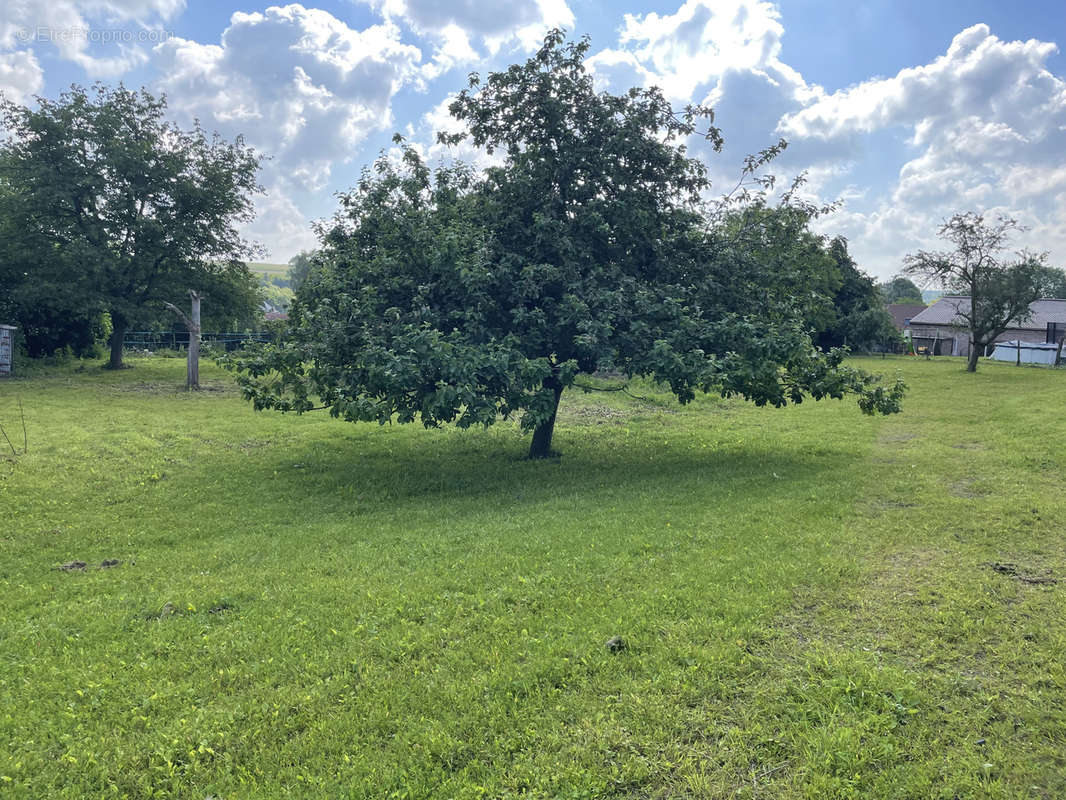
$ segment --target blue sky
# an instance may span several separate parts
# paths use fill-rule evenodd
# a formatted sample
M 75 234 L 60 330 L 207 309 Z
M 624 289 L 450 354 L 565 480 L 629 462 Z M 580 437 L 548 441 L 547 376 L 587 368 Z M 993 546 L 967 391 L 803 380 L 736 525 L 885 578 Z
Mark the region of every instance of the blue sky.
M 1066 14 L 1061 1 L 881 0 L 849 4 L 819 0 L 683 0 L 641 4 L 586 0 L 350 0 L 282 6 L 186 0 L 17 0 L 0 10 L 0 91 L 26 103 L 36 94 L 54 96 L 71 83 L 120 82 L 167 92 L 173 116 L 186 124 L 194 118 L 230 137 L 240 134 L 270 158 L 261 176 L 267 192 L 257 200 L 258 216 L 245 233 L 270 249 L 270 260 L 281 261 L 314 244 L 310 221 L 332 213 L 335 193 L 348 187 L 398 130 L 433 160 L 450 155 L 434 144 L 434 131 L 448 125 L 446 102 L 471 70 L 486 72 L 523 59 L 554 24 L 593 37 L 591 67 L 602 87 L 619 92 L 635 84 L 658 84 L 676 103 L 707 102 L 715 106 L 728 145 L 722 155 L 706 154 L 712 174 L 723 188 L 736 177 L 742 156 L 784 136 L 791 145 L 772 171 L 784 178 L 806 170 L 810 198 L 843 201 L 840 210 L 818 222 L 824 233 L 845 235 L 862 268 L 882 279 L 896 272 L 905 253 L 936 245 L 935 231 L 941 219 L 960 209 L 1013 215 L 1029 228 L 1014 244 L 1050 252 L 1052 263 L 1066 267 L 1066 157 Z

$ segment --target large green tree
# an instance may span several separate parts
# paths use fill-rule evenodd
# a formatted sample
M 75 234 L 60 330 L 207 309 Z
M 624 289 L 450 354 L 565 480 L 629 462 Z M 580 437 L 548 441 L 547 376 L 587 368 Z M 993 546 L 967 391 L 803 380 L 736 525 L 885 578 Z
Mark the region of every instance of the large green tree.
M 865 411 L 897 411 L 903 386 L 882 387 L 871 377 L 842 364 L 843 351 L 821 352 L 812 345 L 794 301 L 777 278 L 757 290 L 748 277 L 760 269 L 762 253 L 704 214 L 702 195 L 709 186 L 704 165 L 687 155 L 683 142 L 705 124 L 703 134 L 716 149 L 722 142 L 706 108 L 692 107 L 676 114 L 657 89 L 632 89 L 621 95 L 596 92 L 584 65 L 588 41 L 568 42 L 555 31 L 530 61 L 472 83 L 450 106 L 475 146 L 500 154 L 502 163 L 477 174 L 461 164 L 429 170 L 413 149 L 404 147 L 401 164 L 383 156 L 343 198 L 335 219 L 320 229 L 319 265 L 302 285 L 293 308 L 288 341 L 231 359 L 245 392 L 258 408 L 304 411 L 321 404 L 347 420 L 485 424 L 516 413 L 532 435 L 530 457 L 549 456 L 560 397 L 579 373 L 605 368 L 666 383 L 683 403 L 699 391 L 744 396 L 763 406 L 857 393 Z M 803 208 L 781 213 L 802 230 Z
M 732 292 L 728 305 L 735 310 L 750 307 L 750 298 L 773 298 L 772 306 L 788 317 L 801 319 L 805 329 L 811 332 L 817 345 L 825 350 L 846 345 L 853 349 L 867 349 L 897 335 L 872 279 L 861 271 L 848 252 L 846 240 L 841 237 L 831 238 L 813 233 L 809 228 L 811 217 L 825 210 L 801 204 L 767 205 L 764 198 L 757 198 L 739 208 L 732 208 L 725 214 L 722 229 L 714 239 L 728 244 L 735 257 L 743 253 L 743 269 L 723 280 Z M 765 316 L 771 309 L 764 302 L 761 309 L 751 305 L 751 312 Z
M 74 286 L 41 281 L 39 276 L 63 256 L 47 238 L 21 229 L 9 212 L 14 207 L 9 172 L 0 167 L 0 323 L 15 323 L 18 328 L 18 341 L 31 357 L 47 356 L 66 348 L 79 356 L 91 353 L 98 337 L 103 334 L 103 315 L 96 306 L 86 307 L 80 294 Z
M 898 339 L 898 334 L 883 302 L 881 293 L 872 278 L 861 271 L 848 251 L 846 239 L 835 237 L 826 245 L 826 255 L 832 260 L 839 278 L 839 283 L 832 295 L 833 317 L 829 324 L 819 330 L 816 339 L 817 344 L 824 349 L 841 346 L 865 350 Z
M 1041 284 L 1045 297 L 1049 298 L 1066 299 L 1066 271 L 1060 268 L 1047 265 L 1041 264 L 1036 274 Z
M 924 304 L 921 291 L 917 285 L 904 275 L 897 275 L 887 282 L 878 286 L 885 304 L 903 303 Z
M 75 85 L 57 99 L 37 98 L 36 109 L 3 100 L 0 111 L 5 137 L 0 147 L 0 217 L 14 234 L 4 246 L 4 254 L 37 290 L 49 291 L 90 316 L 100 311 L 109 312 L 112 327 L 110 367 L 121 367 L 125 331 L 133 324 L 145 324 L 162 313 L 162 302 L 183 298 L 191 287 L 206 293 L 205 310 L 210 315 L 214 287 L 216 306 L 229 305 L 238 316 L 247 309 L 232 308 L 253 299 L 255 283 L 243 261 L 254 249 L 238 235 L 237 226 L 252 217 L 252 197 L 258 190 L 259 157 L 239 139 L 229 143 L 197 126 L 185 131 L 166 119 L 166 99 L 141 91 L 97 85 L 91 91 Z
M 1001 217 L 987 221 L 983 215 L 972 211 L 954 215 L 943 223 L 938 236 L 953 246 L 951 250 L 935 251 L 920 251 L 905 257 L 905 272 L 922 276 L 949 290 L 966 295 L 969 302 L 958 304 L 957 317 L 960 326 L 969 332 L 969 352 L 967 371 L 976 372 L 979 355 L 1011 326 L 1031 318 L 1030 303 L 1048 295 L 1055 277 L 1045 264 L 1046 255 L 1023 252 L 1017 259 L 1005 260 L 1002 256 L 1012 234 L 1022 229 L 1015 219 Z

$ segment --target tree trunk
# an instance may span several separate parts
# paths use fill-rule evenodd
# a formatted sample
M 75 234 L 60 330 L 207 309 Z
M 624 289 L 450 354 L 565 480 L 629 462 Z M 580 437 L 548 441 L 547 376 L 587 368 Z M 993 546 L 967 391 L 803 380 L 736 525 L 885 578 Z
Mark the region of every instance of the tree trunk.
M 1054 365 L 1054 367 L 1058 367 L 1061 361 L 1064 343 L 1066 340 L 1066 334 L 1065 334 L 1059 338 Z
M 191 301 L 191 317 L 185 315 L 179 308 L 168 302 L 163 304 L 172 311 L 182 320 L 186 327 L 189 335 L 187 351 L 187 390 L 199 390 L 198 375 L 199 354 L 201 331 L 201 304 L 202 296 L 194 290 L 189 290 Z
M 112 331 L 110 339 L 110 358 L 106 368 L 109 369 L 123 369 L 125 366 L 123 359 L 124 345 L 124 339 L 128 324 L 127 320 L 120 314 L 112 312 L 111 316 L 112 324 Z
M 547 420 L 535 428 L 528 456 L 531 459 L 538 459 L 547 458 L 557 455 L 551 449 L 554 427 L 558 408 L 563 389 L 562 383 L 553 376 L 545 379 L 543 383 L 544 387 L 552 389 L 554 393 L 554 403 L 551 415 Z
M 971 342 L 971 346 L 968 358 L 966 370 L 968 372 L 977 372 L 977 364 L 980 352 L 978 343 L 974 342 Z

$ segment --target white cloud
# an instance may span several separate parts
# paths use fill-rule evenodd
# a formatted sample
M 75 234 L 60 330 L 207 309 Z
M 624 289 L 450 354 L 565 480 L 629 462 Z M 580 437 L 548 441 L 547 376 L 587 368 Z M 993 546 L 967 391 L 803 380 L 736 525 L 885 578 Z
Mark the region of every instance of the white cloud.
M 149 46 L 165 37 L 164 24 L 184 8 L 184 0 L 16 0 L 5 4 L 3 18 L 0 22 L 0 50 L 16 50 L 21 53 L 26 45 L 54 46 L 62 58 L 77 64 L 91 77 L 115 77 L 147 61 Z
M 572 30 L 576 20 L 565 0 L 456 0 L 447 3 L 436 0 L 364 0 L 390 22 L 405 26 L 434 43 L 435 49 L 431 59 L 424 69 L 425 78 L 431 79 L 456 66 L 473 63 L 480 59 L 477 48 L 482 47 L 494 56 L 503 48 L 512 45 L 526 51 L 538 46 L 548 30 L 556 27 Z
M 333 164 L 351 159 L 367 136 L 392 124 L 391 100 L 401 87 L 416 80 L 421 51 L 400 41 L 398 28 L 388 23 L 355 31 L 325 11 L 290 5 L 268 8 L 264 13 L 235 13 L 217 45 L 174 38 L 156 47 L 155 55 L 162 78 L 159 85 L 168 92 L 173 107 L 188 118 L 197 117 L 228 135 L 239 134 L 276 161 L 272 167 L 305 189 L 323 189 Z
M 257 220 L 245 229 L 245 235 L 264 244 L 278 259 L 315 244 L 308 216 L 294 199 L 302 192 L 327 193 L 334 167 L 362 154 L 359 149 L 369 136 L 393 125 L 392 99 L 403 86 L 419 83 L 420 49 L 402 42 L 398 27 L 388 22 L 357 31 L 325 11 L 293 4 L 256 13 L 235 13 L 216 45 L 175 38 L 157 46 L 154 55 L 160 75 L 159 87 L 167 92 L 171 107 L 185 123 L 195 118 L 229 138 L 240 135 L 266 157 L 262 178 L 267 196 L 257 199 Z
M 449 107 L 456 97 L 456 93 L 451 93 L 422 116 L 416 124 L 409 124 L 405 130 L 408 145 L 414 148 L 428 164 L 446 163 L 455 160 L 461 161 L 479 170 L 502 164 L 505 159 L 505 151 L 497 148 L 491 156 L 484 148 L 475 147 L 468 137 L 456 145 L 445 145 L 437 142 L 437 133 L 454 134 L 467 132 L 466 126 L 450 114 Z M 398 157 L 399 151 L 395 150 L 391 154 Z
M 266 194 L 255 198 L 255 219 L 241 231 L 243 236 L 264 246 L 267 251 L 265 258 L 280 261 L 286 261 L 301 250 L 311 250 L 317 248 L 317 242 L 306 214 L 301 211 L 288 195 L 282 185 L 274 184 Z
M 720 127 L 726 141 L 723 153 L 715 156 L 701 140 L 692 142 L 692 152 L 706 160 L 715 186 L 732 186 L 740 174 L 743 158 L 777 142 L 776 126 L 787 111 L 797 111 L 819 95 L 820 89 L 808 85 L 800 74 L 780 59 L 783 26 L 776 6 L 762 0 L 686 0 L 674 14 L 626 15 L 617 47 L 599 51 L 588 60 L 598 86 L 619 93 L 633 86 L 657 86 L 676 107 L 693 102 L 714 107 L 716 125 Z M 773 171 L 788 175 L 791 161 L 786 155 L 773 164 Z
M 942 132 L 942 125 L 966 117 L 997 120 L 1000 125 L 1023 122 L 1041 129 L 1048 114 L 1059 114 L 1066 105 L 1062 82 L 1045 69 L 1046 60 L 1058 50 L 1054 44 L 1035 40 L 1005 42 L 992 35 L 987 25 L 977 24 L 957 34 L 946 53 L 927 65 L 905 69 L 892 78 L 871 80 L 824 97 L 781 121 L 784 134 L 827 139 L 894 126 L 913 126 L 916 144 L 923 145 Z
M 983 24 L 961 30 L 942 56 L 927 64 L 912 66 L 891 77 L 872 79 L 830 94 L 781 60 L 781 39 L 787 33 L 776 5 L 758 0 L 685 0 L 674 14 L 627 15 L 616 46 L 596 53 L 590 60 L 598 86 L 619 92 L 635 85 L 658 85 L 676 105 L 698 101 L 713 107 L 726 140 L 725 154 L 716 157 L 695 143 L 693 151 L 705 157 L 720 188 L 734 176 L 739 157 L 785 137 L 791 147 L 770 168 L 783 178 L 808 168 L 810 179 L 802 194 L 818 201 L 844 199 L 844 209 L 817 222 L 823 232 L 847 235 L 863 268 L 885 277 L 897 271 L 906 252 L 936 244 L 935 232 L 943 218 L 966 208 L 1007 212 L 1031 227 L 1022 244 L 1052 251 L 1052 258 L 1066 266 L 1066 169 L 1061 166 L 1066 148 L 1066 83 L 1046 67 L 1057 46 L 1046 41 L 1001 41 Z
M 442 28 L 435 37 L 437 43 L 431 59 L 422 69 L 422 75 L 424 79 L 431 80 L 459 65 L 474 63 L 479 57 L 466 31 L 458 25 L 450 24 Z
M 625 15 L 618 48 L 597 54 L 596 65 L 629 66 L 635 75 L 644 74 L 670 97 L 685 100 L 695 98 L 698 88 L 707 86 L 728 70 L 739 71 L 779 66 L 780 39 L 783 29 L 776 6 L 761 0 L 688 0 L 673 14 Z
M 1066 83 L 1047 69 L 1046 62 L 1057 49 L 1054 44 L 1034 40 L 1006 42 L 992 35 L 987 25 L 976 25 L 959 32 L 944 55 L 929 64 L 904 69 L 892 77 L 868 81 L 821 98 L 781 119 L 780 131 L 801 143 L 813 144 L 825 159 L 854 154 L 869 137 L 894 132 L 909 152 L 894 179 L 879 192 L 879 200 L 839 214 L 824 223 L 830 228 L 839 220 L 852 232 L 853 251 L 872 270 L 883 276 L 898 270 L 904 253 L 935 244 L 933 234 L 943 218 L 962 210 L 994 211 L 1015 217 L 1032 229 L 1016 243 L 1051 252 L 1060 265 L 1066 262 L 1066 174 L 1060 162 L 1066 147 Z
M 32 51 L 23 50 L 9 53 L 0 53 L 0 91 L 6 99 L 18 103 L 24 103 L 34 94 L 40 91 L 43 85 L 43 73 Z

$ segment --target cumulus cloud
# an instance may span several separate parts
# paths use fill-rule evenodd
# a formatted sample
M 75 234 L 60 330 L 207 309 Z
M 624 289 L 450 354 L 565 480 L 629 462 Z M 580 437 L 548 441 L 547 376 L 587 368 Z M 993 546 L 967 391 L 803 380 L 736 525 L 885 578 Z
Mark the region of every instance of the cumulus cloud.
M 1066 262 L 1066 173 L 1060 158 L 1066 150 L 1066 83 L 1046 66 L 1058 47 L 1049 41 L 1001 41 L 983 23 L 962 30 L 939 57 L 927 64 L 911 66 L 890 77 L 871 79 L 830 94 L 781 60 L 781 39 L 787 32 L 776 5 L 760 0 L 685 0 L 673 14 L 626 15 L 616 45 L 596 53 L 590 60 L 598 86 L 617 92 L 634 85 L 658 85 L 675 104 L 699 102 L 712 106 L 727 141 L 724 157 L 713 157 L 694 142 L 694 152 L 707 157 L 712 175 L 722 187 L 741 156 L 784 137 L 791 146 L 771 168 L 783 177 L 809 168 L 806 197 L 821 201 L 844 199 L 844 209 L 818 222 L 824 232 L 846 234 L 864 267 L 884 277 L 898 270 L 904 253 L 933 244 L 940 219 L 967 208 L 1012 214 L 1031 227 L 1025 243 Z
M 699 87 L 706 87 L 727 71 L 761 70 L 769 66 L 779 69 L 780 39 L 784 31 L 775 5 L 761 0 L 688 0 L 673 14 L 625 15 L 618 48 L 598 53 L 593 63 L 596 69 L 623 69 L 624 76 L 645 78 L 644 84 L 653 83 L 674 99 L 685 100 L 696 98 Z
M 318 246 L 307 217 L 289 196 L 282 185 L 275 185 L 255 200 L 255 219 L 241 231 L 243 236 L 266 247 L 267 258 L 286 261 L 301 250 L 312 250 Z
M 268 158 L 261 178 L 268 195 L 257 203 L 258 217 L 247 233 L 280 257 L 313 244 L 308 218 L 293 199 L 303 193 L 328 191 L 333 168 L 363 154 L 360 149 L 368 137 L 393 125 L 392 99 L 402 87 L 419 81 L 421 51 L 403 41 L 396 25 L 386 22 L 357 31 L 327 12 L 294 4 L 254 13 L 235 13 L 216 45 L 175 38 L 156 46 L 154 57 L 161 76 L 159 87 L 167 92 L 171 108 L 186 123 L 197 117 L 208 128 L 231 138 L 239 134 Z
M 799 73 L 780 59 L 783 26 L 776 5 L 762 0 L 686 0 L 674 14 L 625 15 L 617 46 L 599 51 L 588 60 L 598 87 L 619 93 L 633 86 L 657 86 L 676 106 L 696 102 L 715 109 L 715 124 L 720 127 L 726 141 L 722 155 L 711 154 L 708 144 L 696 139 L 691 144 L 692 152 L 707 161 L 713 183 L 720 187 L 731 186 L 738 179 L 744 157 L 777 142 L 776 128 L 783 114 L 801 109 L 820 93 L 817 87 L 810 87 Z M 776 161 L 772 169 L 785 177 L 797 171 L 794 160 L 787 155 Z
M 992 35 L 987 25 L 977 24 L 957 34 L 945 54 L 927 65 L 904 69 L 892 78 L 871 80 L 821 98 L 782 121 L 782 130 L 797 136 L 831 138 L 893 126 L 913 126 L 915 144 L 926 144 L 960 118 L 995 120 L 1002 125 L 1024 123 L 1046 129 L 1050 115 L 1061 114 L 1065 99 L 1062 82 L 1046 69 L 1046 60 L 1058 50 L 1055 44 L 1036 40 L 1005 42 Z
M 149 48 L 166 36 L 163 25 L 184 8 L 184 0 L 17 0 L 6 4 L 0 26 L 0 50 L 15 50 L 20 53 L 27 53 L 26 46 L 50 46 L 55 48 L 61 57 L 81 66 L 89 76 L 105 78 L 118 76 L 147 60 Z
M 514 46 L 527 51 L 536 47 L 549 29 L 558 27 L 572 30 L 575 23 L 574 15 L 565 0 L 514 0 L 502 3 L 497 0 L 461 0 L 445 3 L 434 0 L 364 0 L 388 21 L 407 27 L 420 36 L 434 42 L 435 50 L 423 71 L 428 80 L 456 66 L 473 63 L 481 58 L 476 47 L 484 48 L 492 56 L 507 46 Z
M 43 85 L 43 73 L 32 51 L 23 50 L 9 53 L 0 53 L 0 91 L 6 99 L 18 103 L 24 103 L 34 94 L 40 91 Z
M 848 210 L 837 217 L 852 231 L 855 251 L 883 276 L 897 270 L 903 253 L 932 243 L 931 236 L 941 219 L 959 210 L 972 209 L 1010 214 L 1032 228 L 1024 242 L 1035 249 L 1048 249 L 1059 262 L 1066 260 L 1066 175 L 1061 165 L 1061 154 L 1066 151 L 1066 83 L 1047 69 L 1047 60 L 1058 50 L 1054 44 L 1035 40 L 1006 42 L 993 35 L 987 25 L 977 24 L 958 33 L 944 54 L 928 64 L 904 69 L 892 77 L 867 81 L 821 98 L 783 117 L 779 128 L 785 136 L 816 145 L 827 159 L 854 151 L 854 143 L 892 131 L 904 141 L 908 151 L 895 177 L 880 194 L 880 202 Z
M 474 146 L 468 137 L 456 145 L 445 145 L 437 142 L 437 133 L 452 134 L 467 133 L 466 125 L 450 114 L 449 107 L 456 98 L 456 93 L 451 93 L 421 117 L 417 122 L 408 124 L 405 129 L 406 142 L 430 165 L 460 161 L 480 170 L 488 167 L 501 165 L 506 158 L 505 150 L 497 149 L 490 155 L 485 148 Z M 391 157 L 398 158 L 401 152 L 395 148 L 389 153 Z
M 392 121 L 391 100 L 402 86 L 417 79 L 417 69 L 421 56 L 420 49 L 402 42 L 397 27 L 387 23 L 356 31 L 325 11 L 290 5 L 268 8 L 264 13 L 235 13 L 218 44 L 205 44 L 174 38 L 156 47 L 157 66 L 163 76 L 159 85 L 168 92 L 173 107 L 188 117 L 199 117 L 228 135 L 244 134 L 248 141 L 277 161 L 287 178 L 305 189 L 320 190 L 329 178 L 331 165 L 352 158 L 368 135 L 388 127 Z

